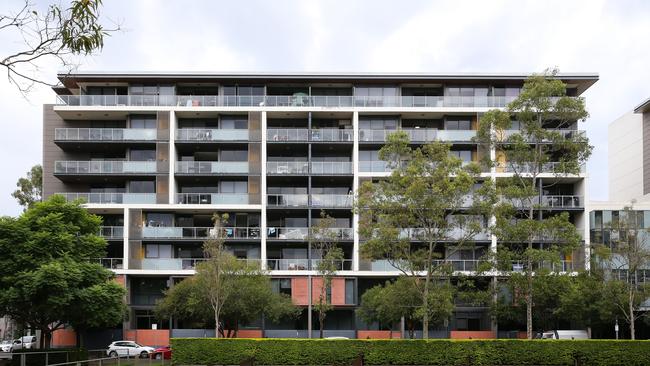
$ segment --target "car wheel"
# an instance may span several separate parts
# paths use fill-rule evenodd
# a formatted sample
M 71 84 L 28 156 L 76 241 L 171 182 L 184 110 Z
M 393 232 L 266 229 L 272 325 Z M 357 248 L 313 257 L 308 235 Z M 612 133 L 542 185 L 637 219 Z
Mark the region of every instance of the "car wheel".
M 148 358 L 148 352 L 146 351 L 142 351 L 140 354 L 140 358 Z
M 163 354 L 159 353 L 155 355 L 155 359 L 159 360 L 162 359 L 162 355 Z
M 109 353 L 109 357 L 113 358 L 117 358 L 118 355 L 116 351 L 112 351 Z

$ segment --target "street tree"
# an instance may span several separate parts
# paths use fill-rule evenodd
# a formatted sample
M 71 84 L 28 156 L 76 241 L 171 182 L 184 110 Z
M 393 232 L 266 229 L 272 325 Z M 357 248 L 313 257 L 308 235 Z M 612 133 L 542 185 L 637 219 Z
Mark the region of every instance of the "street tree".
M 414 339 L 415 327 L 418 320 L 417 310 L 421 305 L 419 291 L 415 285 L 413 279 L 405 276 L 400 276 L 394 281 L 388 281 L 383 285 L 377 285 L 367 290 L 361 297 L 360 306 L 357 310 L 357 314 L 367 323 L 378 323 L 381 328 L 391 330 L 390 337 L 392 339 L 392 330 L 404 319 L 405 327 L 409 334 L 409 338 Z
M 90 259 L 105 256 L 106 241 L 98 235 L 101 223 L 101 218 L 88 212 L 79 202 L 67 202 L 64 197 L 56 195 L 46 201 L 37 203 L 17 218 L 0 217 L 0 314 L 11 317 L 19 324 L 25 324 L 29 329 L 42 331 L 41 345 L 48 348 L 52 333 L 66 324 L 73 324 L 80 329 L 114 325 L 123 319 L 125 306 L 123 300 L 125 290 L 112 281 L 114 274 Z M 100 315 L 94 313 L 100 308 L 104 314 Z
M 13 192 L 12 195 L 24 209 L 32 207 L 36 202 L 40 202 L 42 197 L 42 167 L 40 164 L 32 167 L 28 173 L 27 171 L 26 177 L 20 177 L 16 184 L 18 189 Z
M 210 238 L 203 243 L 206 260 L 196 265 L 196 274 L 171 287 L 166 293 L 164 298 L 156 306 L 156 314 L 161 318 L 173 317 L 202 324 L 214 324 L 216 337 L 236 337 L 240 326 L 251 322 L 262 316 L 275 320 L 284 317 L 293 317 L 297 315 L 298 310 L 287 296 L 274 293 L 267 273 L 260 268 L 259 264 L 238 260 L 225 246 L 225 234 L 223 226 L 228 219 L 227 215 L 215 215 L 213 219 L 214 223 Z
M 55 86 L 40 75 L 40 68 L 46 60 L 53 60 L 65 69 L 72 70 L 75 66 L 74 56 L 86 56 L 102 49 L 104 44 L 104 38 L 120 28 L 117 24 L 106 29 L 106 19 L 100 15 L 103 0 L 72 0 L 67 6 L 59 3 L 48 5 L 45 9 L 26 0 L 21 7 L 0 15 L 0 35 L 7 40 L 14 40 L 7 49 L 6 54 L 0 56 L 0 66 L 6 68 L 8 81 L 13 84 L 25 95 L 35 85 Z
M 359 188 L 355 209 L 359 216 L 359 234 L 365 241 L 360 248 L 362 256 L 370 260 L 384 260 L 414 281 L 414 286 L 418 289 L 420 302 L 417 313 L 422 323 L 424 338 L 428 338 L 428 330 L 432 320 L 437 322 L 450 316 L 453 308 L 453 293 L 449 281 L 454 270 L 446 258 L 463 249 L 473 248 L 475 236 L 484 230 L 484 221 L 494 199 L 490 194 L 491 186 L 489 180 L 479 188 L 474 187 L 479 182 L 480 168 L 476 163 L 465 164 L 458 158 L 450 154 L 450 145 L 438 142 L 431 143 L 416 147 L 412 147 L 405 132 L 397 132 L 388 136 L 387 144 L 379 151 L 380 158 L 393 170 L 389 178 L 376 182 L 365 181 Z
M 646 282 L 644 274 L 650 264 L 650 249 L 648 239 L 650 231 L 638 224 L 643 221 L 643 212 L 634 210 L 632 205 L 628 205 L 620 213 L 618 219 L 612 220 L 610 230 L 610 239 L 611 243 L 609 247 L 604 247 L 601 243 L 598 247 L 600 256 L 599 264 L 609 276 L 606 286 L 608 298 L 617 308 L 618 312 L 629 325 L 631 340 L 636 338 L 635 323 L 639 318 L 645 316 L 645 312 L 641 311 L 642 304 L 650 297 L 650 284 Z
M 501 199 L 494 207 L 494 223 L 490 229 L 501 244 L 495 262 L 502 271 L 516 270 L 505 278 L 515 283 L 526 304 L 526 328 L 528 339 L 533 337 L 533 275 L 545 267 L 557 272 L 572 271 L 571 267 L 563 268 L 560 259 L 571 257 L 579 247 L 582 240 L 567 212 L 557 213 L 550 208 L 579 207 L 580 197 L 556 195 L 544 196 L 555 189 L 561 193 L 561 177 L 579 173 L 590 155 L 592 149 L 586 136 L 575 130 L 577 123 L 588 117 L 583 98 L 567 96 L 567 86 L 559 79 L 557 70 L 548 70 L 544 73 L 533 75 L 526 80 L 519 96 L 510 103 L 506 110 L 490 110 L 480 118 L 477 140 L 487 151 L 497 151 L 494 155 L 485 155 L 484 161 L 488 167 L 500 172 L 513 173 L 510 177 L 498 178 L 495 185 L 497 194 Z
M 332 281 L 338 270 L 342 270 L 344 255 L 343 251 L 338 245 L 340 233 L 336 228 L 336 220 L 324 212 L 326 211 L 321 211 L 320 217 L 310 229 L 310 233 L 309 244 L 316 252 L 320 257 L 314 268 L 320 281 L 318 288 L 318 296 L 313 306 L 315 311 L 318 315 L 319 327 L 319 337 L 323 339 L 324 331 L 324 326 L 327 313 L 334 309 L 331 299 Z

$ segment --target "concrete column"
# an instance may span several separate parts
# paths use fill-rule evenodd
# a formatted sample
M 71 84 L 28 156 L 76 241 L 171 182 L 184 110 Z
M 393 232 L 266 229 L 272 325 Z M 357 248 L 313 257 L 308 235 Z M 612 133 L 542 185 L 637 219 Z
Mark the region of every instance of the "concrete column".
M 174 110 L 171 110 L 170 112 L 169 133 L 170 131 L 169 142 L 169 185 L 168 189 L 169 199 L 168 203 L 173 204 L 176 202 L 175 197 L 176 191 L 175 170 L 175 166 L 177 158 L 176 155 L 175 140 L 176 132 L 178 125 L 176 116 Z
M 260 241 L 261 249 L 260 253 L 261 263 L 261 269 L 267 269 L 267 251 L 266 247 L 267 227 L 267 216 L 266 211 L 267 201 L 266 197 L 267 189 L 267 129 L 267 111 L 261 111 L 261 148 L 260 157 L 261 161 L 260 190 L 261 199 L 260 226 Z
M 123 228 L 123 269 L 129 269 L 129 256 L 130 254 L 129 239 L 130 217 L 128 208 L 123 208 L 123 223 L 124 221 Z
M 352 120 L 353 128 L 353 154 L 352 158 L 353 166 L 353 192 L 356 196 L 359 186 L 359 115 L 358 111 L 354 111 Z M 357 272 L 359 269 L 359 242 L 358 225 L 359 219 L 358 214 L 354 213 L 353 216 L 353 247 L 352 270 Z

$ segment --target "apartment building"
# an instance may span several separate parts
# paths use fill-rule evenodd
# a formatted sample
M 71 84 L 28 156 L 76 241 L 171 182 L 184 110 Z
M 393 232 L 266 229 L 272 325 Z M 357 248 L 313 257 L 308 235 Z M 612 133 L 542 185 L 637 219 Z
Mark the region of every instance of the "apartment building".
M 319 255 L 308 243 L 309 229 L 317 223 L 322 209 L 334 218 L 344 256 L 330 296 L 335 309 L 327 318 L 324 336 L 389 337 L 374 324 L 365 324 L 354 315 L 363 291 L 400 274 L 386 262 L 366 260 L 358 255 L 364 240 L 357 235 L 358 218 L 351 210 L 356 189 L 362 181 L 382 179 L 391 173 L 377 155 L 389 132 L 405 130 L 414 146 L 438 139 L 452 144 L 452 153 L 466 161 L 476 161 L 480 155 L 474 138 L 480 116 L 491 108 L 503 108 L 517 96 L 528 74 L 338 74 L 78 73 L 59 75 L 61 86 L 54 89 L 58 97 L 53 105 L 44 105 L 44 197 L 59 193 L 71 200 L 83 198 L 88 209 L 104 218 L 102 233 L 109 243 L 106 258 L 96 259 L 115 272 L 128 291 L 129 319 L 123 326 L 123 337 L 143 340 L 155 336 L 159 345 L 170 336 L 202 336 L 214 334 L 211 330 L 191 329 L 180 320 L 158 321 L 151 310 L 166 288 L 194 272 L 194 265 L 203 258 L 201 246 L 211 229 L 213 213 L 228 213 L 227 244 L 237 258 L 258 263 L 271 273 L 275 290 L 289 294 L 297 305 L 307 308 L 311 300 L 310 284 Z M 557 184 L 539 194 L 549 210 L 569 211 L 575 224 L 589 237 L 584 209 L 586 174 L 556 178 L 551 168 L 541 179 L 561 179 Z M 485 308 L 459 304 L 450 323 L 430 331 L 430 337 L 495 337 L 497 331 Z M 305 312 L 296 321 L 272 323 L 263 319 L 240 332 L 240 336 L 269 337 L 300 337 L 317 336 L 317 323 Z M 475 237 L 475 247 L 446 258 L 459 273 L 472 273 L 480 256 L 498 243 L 488 234 Z M 579 96 L 598 80 L 597 74 L 561 74 L 570 96 Z M 495 167 L 481 175 L 483 179 L 495 179 L 513 174 Z M 564 258 L 567 271 L 585 263 L 581 258 Z M 582 133 L 576 123 L 565 133 Z M 394 329 L 398 337 L 403 329 Z

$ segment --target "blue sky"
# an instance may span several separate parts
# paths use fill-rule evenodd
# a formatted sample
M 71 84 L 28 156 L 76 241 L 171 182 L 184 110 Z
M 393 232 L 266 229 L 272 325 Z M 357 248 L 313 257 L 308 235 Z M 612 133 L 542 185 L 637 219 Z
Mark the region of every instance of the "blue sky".
M 607 125 L 650 96 L 650 1 L 581 1 L 377 1 L 305 1 L 276 0 L 272 1 L 162 1 L 104 0 L 103 15 L 122 24 L 123 30 L 107 39 L 102 53 L 81 60 L 80 70 L 141 71 L 252 71 L 497 72 L 538 72 L 548 67 L 558 66 L 562 72 L 598 72 L 601 80 L 585 94 L 591 118 L 583 125 L 595 149 L 588 167 L 590 200 L 607 199 Z M 42 159 L 42 104 L 54 102 L 54 93 L 44 87 L 37 88 L 25 99 L 0 75 L 0 108 L 2 112 L 0 142 L 2 169 L 0 176 L 0 215 L 17 215 L 21 210 L 11 196 L 16 180 Z M 52 82 L 59 66 L 53 59 L 39 65 L 44 76 Z M 0 58 L 16 47 L 15 38 L 0 34 Z M 8 0 L 0 4 L 0 15 L 22 6 L 22 0 Z M 48 3 L 36 1 L 41 7 Z

